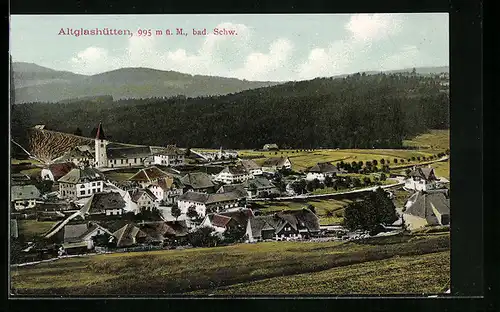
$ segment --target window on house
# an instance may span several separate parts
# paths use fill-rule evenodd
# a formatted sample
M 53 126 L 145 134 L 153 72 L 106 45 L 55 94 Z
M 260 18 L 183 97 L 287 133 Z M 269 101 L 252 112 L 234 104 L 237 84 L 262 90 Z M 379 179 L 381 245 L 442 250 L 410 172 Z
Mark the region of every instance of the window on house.
M 81 195 L 85 195 L 85 191 L 84 190 L 80 192 Z
M 81 184 L 80 188 L 84 188 L 86 186 L 82 185 Z
M 94 182 L 93 181 L 92 186 L 95 186 L 97 184 Z

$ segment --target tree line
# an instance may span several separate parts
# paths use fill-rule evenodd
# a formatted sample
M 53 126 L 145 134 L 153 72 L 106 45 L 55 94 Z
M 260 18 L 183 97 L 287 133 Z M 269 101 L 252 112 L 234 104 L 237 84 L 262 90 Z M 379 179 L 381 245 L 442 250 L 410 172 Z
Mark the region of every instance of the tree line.
M 115 141 L 137 144 L 158 145 L 176 144 L 183 147 L 228 148 L 238 149 L 259 148 L 270 142 L 294 148 L 402 148 L 402 140 L 433 129 L 445 129 L 449 127 L 449 99 L 447 94 L 440 91 L 439 79 L 416 75 L 387 74 L 369 75 L 357 74 L 342 78 L 318 78 L 313 80 L 287 83 L 271 87 L 260 88 L 223 96 L 158 98 L 105 101 L 98 103 L 83 100 L 70 103 L 32 103 L 17 105 L 12 117 L 18 127 L 45 124 L 48 129 L 72 133 L 78 128 L 84 136 L 88 136 L 101 120 L 108 135 Z

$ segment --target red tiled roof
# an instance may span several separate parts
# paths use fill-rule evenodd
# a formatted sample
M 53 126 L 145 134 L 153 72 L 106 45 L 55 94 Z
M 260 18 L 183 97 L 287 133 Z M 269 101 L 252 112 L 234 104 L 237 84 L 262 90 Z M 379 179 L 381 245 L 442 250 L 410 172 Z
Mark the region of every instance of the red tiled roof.
M 225 228 L 230 221 L 232 219 L 229 217 L 217 214 L 216 214 L 214 215 L 213 215 L 211 223 L 214 226 Z
M 72 162 L 66 162 L 64 163 L 58 163 L 52 164 L 48 166 L 48 170 L 50 170 L 55 180 L 57 180 L 68 173 L 74 168 L 76 168 L 76 165 Z

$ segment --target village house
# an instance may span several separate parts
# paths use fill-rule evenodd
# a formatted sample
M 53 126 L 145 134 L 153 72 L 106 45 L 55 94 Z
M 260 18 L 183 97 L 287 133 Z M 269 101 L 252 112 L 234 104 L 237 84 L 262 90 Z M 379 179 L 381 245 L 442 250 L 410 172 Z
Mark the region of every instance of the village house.
M 161 180 L 173 177 L 171 174 L 164 171 L 155 166 L 150 167 L 141 169 L 131 177 L 127 181 L 137 182 L 141 187 L 145 188 L 154 183 Z
M 225 160 L 230 159 L 234 159 L 238 158 L 238 153 L 237 151 L 229 150 L 223 150 L 221 146 L 220 148 L 217 152 L 197 151 L 191 150 L 194 154 L 198 156 L 207 161 Z
M 122 215 L 125 211 L 126 203 L 121 194 L 117 192 L 110 192 L 108 193 L 98 193 L 92 194 L 90 198 L 80 210 L 80 215 L 84 217 L 87 216 L 97 215 L 114 216 Z
M 329 162 L 321 162 L 312 167 L 307 171 L 306 180 L 311 181 L 316 179 L 320 181 L 320 182 L 324 182 L 327 176 L 333 178 L 339 173 L 341 173 L 341 171 L 335 166 Z
M 292 168 L 292 164 L 289 158 L 287 157 L 275 157 L 273 158 L 269 158 L 265 160 L 262 166 L 262 171 L 265 172 L 270 173 L 274 173 L 278 171 L 286 169 L 290 169 Z
M 241 159 L 241 164 L 246 170 L 248 172 L 252 175 L 255 176 L 262 175 L 262 167 L 260 166 L 254 161 L 250 159 L 243 159 L 242 161 Z
M 201 172 L 193 172 L 185 175 L 179 180 L 185 187 L 184 192 L 191 191 L 207 193 L 213 193 L 215 185 L 208 174 Z
M 86 223 L 74 224 L 68 224 L 64 226 L 62 231 L 63 241 L 62 248 L 68 252 L 71 249 L 84 247 L 89 250 L 94 248 L 94 244 L 93 237 L 103 234 L 113 235 L 108 230 L 98 224 L 94 222 L 84 222 Z
M 148 189 L 135 189 L 133 190 L 129 190 L 128 192 L 132 201 L 132 202 L 136 204 L 140 212 L 141 209 L 152 210 L 159 207 L 159 204 L 155 195 Z
M 15 210 L 21 210 L 34 208 L 40 199 L 40 191 L 33 185 L 15 185 L 11 187 L 11 203 Z
M 145 243 L 148 237 L 148 235 L 137 226 L 133 223 L 128 223 L 116 231 L 111 234 L 116 239 L 112 240 L 116 243 L 116 247 L 130 247 L 139 244 Z
M 277 144 L 266 144 L 263 146 L 263 150 L 266 151 L 275 150 L 279 150 L 279 148 Z
M 319 219 L 313 212 L 308 209 L 304 208 L 305 209 L 292 211 L 283 211 L 270 216 L 257 216 L 250 220 L 250 226 L 247 231 L 248 241 L 252 242 L 271 239 L 278 240 L 300 239 L 318 235 L 320 231 Z
M 216 231 L 220 233 L 224 233 L 225 231 L 239 227 L 243 228 L 246 232 L 249 225 L 250 219 L 255 217 L 252 210 L 247 208 L 224 212 L 218 213 L 211 213 L 206 215 L 200 226 L 204 226 L 213 227 Z
M 185 165 L 185 153 L 179 149 L 174 145 L 170 145 L 166 147 L 168 148 L 151 147 L 151 156 L 146 159 L 146 165 L 153 165 L 174 166 L 180 166 Z
M 42 179 L 44 180 L 57 181 L 62 177 L 68 173 L 73 169 L 77 167 L 74 162 L 66 162 L 62 163 L 56 163 L 48 165 L 47 167 L 42 169 L 41 174 Z
M 225 184 L 227 185 L 223 185 L 215 192 L 218 193 L 227 193 L 231 192 L 233 193 L 241 199 L 245 199 L 249 196 L 243 184 Z
M 426 226 L 449 225 L 450 223 L 450 202 L 445 188 L 440 190 L 418 191 L 411 196 L 405 205 L 405 209 L 403 213 L 403 219 L 408 229 L 412 230 Z
M 245 181 L 242 185 L 247 192 L 248 199 L 249 198 L 266 197 L 272 194 L 276 194 L 279 195 L 280 193 L 276 186 L 271 182 L 267 179 L 263 177 L 256 177 Z
M 58 180 L 59 186 L 59 197 L 63 199 L 71 199 L 75 200 L 83 197 L 87 197 L 93 194 L 98 193 L 103 191 L 105 178 L 103 174 L 96 169 L 88 167 L 83 168 L 75 168 L 62 177 Z
M 168 178 L 163 178 L 151 183 L 147 188 L 149 190 L 155 195 L 159 202 L 162 202 L 167 205 L 171 205 L 177 202 L 178 197 L 183 194 L 183 190 L 185 186 L 181 183 L 179 179 L 172 177 L 166 177 Z
M 60 163 L 71 162 L 77 166 L 86 165 L 90 165 L 94 163 L 95 155 L 94 150 L 90 146 L 86 145 L 80 145 L 82 146 L 77 146 L 64 153 L 63 155 L 55 159 L 54 158 L 54 163 Z
M 231 192 L 227 193 L 222 193 L 210 194 L 188 191 L 180 196 L 178 199 L 178 206 L 180 209 L 182 214 L 186 214 L 189 208 L 193 206 L 201 217 L 205 216 L 207 212 L 220 212 L 232 208 L 239 207 L 239 205 L 241 198 L 239 195 Z
M 420 191 L 424 191 L 431 190 L 437 188 L 437 182 L 440 181 L 436 178 L 435 173 L 433 168 L 429 166 L 430 167 L 421 167 L 415 168 L 409 173 L 408 177 L 405 181 L 404 188 L 412 190 Z
M 186 236 L 188 232 L 188 228 L 185 222 L 176 222 L 155 221 L 153 222 L 146 222 L 139 224 L 140 229 L 149 237 L 146 239 L 147 243 L 154 245 L 160 245 L 168 241 L 173 241 L 177 238 L 181 237 Z M 184 227 L 177 225 L 184 224 Z
M 214 180 L 218 182 L 224 183 L 226 184 L 241 183 L 253 177 L 243 166 L 226 166 L 221 172 L 215 176 Z

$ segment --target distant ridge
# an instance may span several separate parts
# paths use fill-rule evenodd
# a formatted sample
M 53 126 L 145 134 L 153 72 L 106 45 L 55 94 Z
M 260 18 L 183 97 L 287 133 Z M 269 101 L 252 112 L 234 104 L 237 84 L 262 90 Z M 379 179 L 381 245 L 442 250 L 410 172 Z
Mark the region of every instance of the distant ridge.
M 165 71 L 156 69 L 140 67 L 132 67 L 122 68 L 94 75 L 85 75 L 77 74 L 67 71 L 59 71 L 32 63 L 20 62 L 14 62 L 12 66 L 14 71 L 15 95 L 16 104 L 32 102 L 64 102 L 69 103 L 84 99 L 97 98 L 101 101 L 110 101 L 122 99 L 132 99 L 157 97 L 161 98 L 179 96 L 194 97 L 220 95 L 235 93 L 247 90 L 278 85 L 285 82 L 259 81 L 250 81 L 233 78 L 188 74 L 172 71 Z M 424 67 L 416 68 L 416 73 L 422 75 L 437 74 L 450 71 L 448 65 L 440 67 Z M 398 73 L 411 72 L 412 68 L 384 71 L 388 73 Z M 366 71 L 365 74 L 376 74 L 382 71 Z M 348 74 L 334 76 L 334 78 L 340 78 L 348 76 Z

